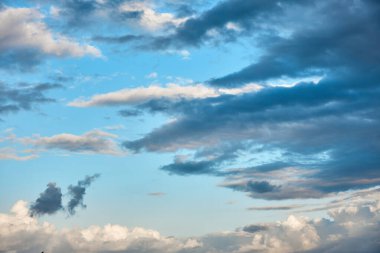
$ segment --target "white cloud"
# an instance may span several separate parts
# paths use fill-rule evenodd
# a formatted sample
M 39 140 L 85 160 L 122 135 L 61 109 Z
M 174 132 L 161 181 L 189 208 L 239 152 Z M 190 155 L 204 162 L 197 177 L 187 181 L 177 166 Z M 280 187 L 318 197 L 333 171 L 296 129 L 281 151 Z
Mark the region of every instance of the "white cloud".
M 20 141 L 25 144 L 32 145 L 43 150 L 57 149 L 71 152 L 99 154 L 117 155 L 121 155 L 122 152 L 119 146 L 116 142 L 117 135 L 112 134 L 99 130 L 93 130 L 80 135 L 76 135 L 67 133 L 63 133 L 47 137 L 37 135 L 32 137 L 26 138 L 20 138 Z
M 9 50 L 36 50 L 43 54 L 59 57 L 67 56 L 80 57 L 87 55 L 91 55 L 97 57 L 101 57 L 101 52 L 96 48 L 90 45 L 77 43 L 71 39 L 61 35 L 52 33 L 43 21 L 43 15 L 38 10 L 30 8 L 15 8 L 7 7 L 0 10 L 0 53 Z
M 50 15 L 54 18 L 58 18 L 58 17 L 60 14 L 61 10 L 57 7 L 55 6 L 51 6 L 49 12 Z
M 121 124 L 116 124 L 118 125 L 112 125 L 106 126 L 103 128 L 110 131 L 121 130 L 125 129 L 125 126 Z
M 26 201 L 18 201 L 13 207 L 10 214 L 0 214 L 0 251 L 4 252 L 39 252 L 44 251 L 57 253 L 78 252 L 106 252 L 104 251 L 124 252 L 127 250 L 136 250 L 136 252 L 176 252 L 184 248 L 194 247 L 198 244 L 194 241 L 184 243 L 179 240 L 162 236 L 159 232 L 152 230 L 141 228 L 129 228 L 118 225 L 93 226 L 83 229 L 67 229 L 59 230 L 50 224 L 45 222 L 40 224 L 36 218 L 30 217 L 28 207 Z
M 170 50 L 166 50 L 162 52 L 165 53 L 175 55 L 179 55 L 183 60 L 187 60 L 191 58 L 190 57 L 191 53 L 187 50 L 181 49 L 183 50 L 179 50 L 169 49 Z
M 181 85 L 170 83 L 165 86 L 161 86 L 153 85 L 148 87 L 130 88 L 108 93 L 95 95 L 89 99 L 78 99 L 69 103 L 70 106 L 79 107 L 122 105 L 134 105 L 143 103 L 151 100 L 158 99 L 176 100 L 181 99 L 199 99 L 213 97 L 217 97 L 226 94 L 235 95 L 249 92 L 260 89 L 260 86 L 254 84 L 250 84 L 241 88 L 227 89 L 221 89 L 209 87 L 201 84 L 181 86 Z
M 176 18 L 174 14 L 168 13 L 161 13 L 156 11 L 153 5 L 146 1 L 128 1 L 120 6 L 120 12 L 140 12 L 141 16 L 136 21 L 139 26 L 147 30 L 151 31 L 155 31 L 164 28 L 168 25 L 172 25 L 177 26 L 186 21 L 188 18 Z
M 380 192 L 378 188 L 370 191 L 363 191 L 352 194 L 338 207 L 329 211 L 329 219 L 311 219 L 306 217 L 291 215 L 284 221 L 257 225 L 257 229 L 246 232 L 240 229 L 234 232 L 221 232 L 195 238 L 185 238 L 165 237 L 157 231 L 143 228 L 129 228 L 120 225 L 110 224 L 103 226 L 93 225 L 83 229 L 58 229 L 46 222 L 41 223 L 34 217 L 30 217 L 26 201 L 19 201 L 14 205 L 9 214 L 0 214 L 0 250 L 6 252 L 39 252 L 44 251 L 57 253 L 70 252 L 76 253 L 87 252 L 106 252 L 175 253 L 212 253 L 244 253 L 251 252 L 274 253 L 307 252 L 326 252 L 335 253 L 358 252 L 376 252 L 380 243 L 378 235 L 380 227 Z
M 231 30 L 239 32 L 243 30 L 239 25 L 233 22 L 229 22 L 224 26 L 229 30 Z
M 153 72 L 149 73 L 147 76 L 146 74 L 146 78 L 151 79 L 157 78 L 158 77 L 158 73 L 156 72 Z

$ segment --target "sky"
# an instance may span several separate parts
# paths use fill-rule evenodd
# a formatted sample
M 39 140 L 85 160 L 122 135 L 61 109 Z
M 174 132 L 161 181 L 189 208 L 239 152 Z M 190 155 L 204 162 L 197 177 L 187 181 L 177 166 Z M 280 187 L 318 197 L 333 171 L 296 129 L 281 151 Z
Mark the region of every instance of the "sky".
M 207 253 L 378 252 L 380 248 L 380 62 L 380 2 L 376 0 L 99 0 L 0 0 L 0 252 L 25 253 L 35 252 L 156 253 Z

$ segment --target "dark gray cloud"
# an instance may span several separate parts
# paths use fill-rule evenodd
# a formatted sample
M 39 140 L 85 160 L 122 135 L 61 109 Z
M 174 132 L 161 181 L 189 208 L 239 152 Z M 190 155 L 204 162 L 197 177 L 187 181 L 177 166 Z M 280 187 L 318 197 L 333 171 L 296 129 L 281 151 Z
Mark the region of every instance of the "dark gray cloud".
M 357 76 L 353 76 L 348 73 L 342 77 L 330 78 L 326 77 L 317 85 L 310 83 L 302 83 L 290 88 L 277 87 L 273 88 L 266 88 L 258 92 L 235 97 L 225 97 L 194 102 L 189 102 L 188 106 L 174 104 L 170 109 L 163 110 L 171 115 L 173 110 L 179 110 L 173 115 L 179 115 L 176 121 L 164 125 L 138 140 L 124 143 L 125 147 L 137 151 L 141 150 L 156 151 L 171 151 L 183 148 L 198 149 L 204 147 L 216 146 L 231 141 L 249 141 L 263 145 L 265 150 L 280 149 L 285 150 L 285 155 L 281 158 L 290 166 L 303 166 L 320 171 L 313 176 L 333 182 L 329 184 L 318 183 L 318 190 L 325 193 L 349 189 L 355 187 L 375 185 L 379 182 L 378 167 L 380 150 L 377 130 L 380 125 L 378 112 L 380 107 L 376 97 L 380 94 L 379 88 L 373 87 L 370 80 L 376 76 L 369 75 L 361 80 L 361 86 L 355 88 L 355 83 L 360 81 Z M 164 166 L 165 170 L 181 174 L 179 167 L 183 167 L 184 174 L 191 172 L 214 174 L 216 163 L 208 161 L 190 161 Z M 319 155 L 323 155 L 324 159 L 310 159 Z M 310 160 L 309 164 L 303 164 L 303 160 Z
M 38 215 L 54 214 L 60 211 L 67 210 L 70 215 L 74 215 L 78 206 L 85 208 L 86 206 L 83 202 L 84 195 L 86 194 L 86 188 L 89 187 L 92 182 L 100 176 L 100 174 L 95 174 L 91 176 L 86 176 L 85 179 L 78 181 L 77 185 L 71 185 L 68 187 L 68 191 L 67 195 L 71 198 L 68 202 L 66 207 L 63 206 L 62 201 L 62 197 L 63 195 L 60 187 L 57 187 L 55 183 L 49 183 L 46 190 L 40 194 L 40 197 L 33 203 L 31 205 L 29 209 L 31 216 Z
M 290 3 L 294 1 L 263 1 L 227 0 L 218 3 L 213 7 L 197 16 L 189 19 L 176 29 L 175 33 L 171 35 L 155 38 L 150 46 L 157 49 L 164 49 L 170 47 L 200 46 L 205 40 L 213 40 L 212 36 L 208 35 L 208 32 L 212 30 L 216 30 L 224 36 L 233 39 L 236 37 L 236 31 L 225 26 L 229 23 L 233 23 L 241 29 L 245 31 L 260 28 L 256 24 L 255 20 L 265 19 L 273 15 L 279 15 L 283 9 L 284 5 L 292 4 Z
M 174 163 L 167 165 L 164 166 L 160 168 L 161 170 L 169 172 L 170 174 L 181 175 L 198 175 L 211 174 L 214 172 L 214 168 L 215 162 L 213 161 L 175 161 Z
M 241 230 L 248 233 L 254 233 L 267 230 L 268 228 L 268 227 L 264 225 L 260 225 L 252 224 L 254 225 L 250 225 L 244 226 Z
M 2 51 L 0 55 L 0 68 L 10 71 L 14 71 L 29 72 L 35 69 L 35 67 L 43 62 L 47 57 L 37 50 L 29 49 L 18 49 L 16 50 L 12 50 Z
M 124 117 L 132 117 L 139 116 L 143 114 L 143 111 L 142 110 L 134 109 L 123 109 L 125 110 L 121 110 L 117 113 L 121 116 Z
M 55 101 L 56 100 L 45 96 L 46 92 L 53 89 L 62 88 L 61 84 L 53 83 L 48 83 L 32 84 L 22 83 L 15 87 L 10 87 L 9 85 L 0 82 L 0 114 L 4 114 L 8 113 L 17 112 L 21 110 L 29 110 L 33 109 L 36 105 Z
M 237 190 L 250 192 L 263 193 L 270 192 L 278 190 L 279 187 L 273 185 L 266 181 L 249 181 L 243 186 L 240 185 L 236 187 L 239 189 Z
M 36 0 L 36 2 L 48 3 L 56 5 L 60 11 L 59 15 L 61 16 L 65 24 L 64 24 L 67 29 L 75 30 L 79 28 L 84 28 L 95 24 L 94 20 L 98 20 L 95 16 L 96 12 L 99 11 L 111 12 L 110 17 L 117 19 L 121 18 L 118 12 L 115 11 L 121 3 L 125 2 L 125 0 L 121 0 L 105 1 L 103 3 L 99 1 L 79 0 L 65 0 L 57 2 L 58 1 L 44 0 Z
M 70 215 L 74 215 L 76 211 L 75 209 L 79 206 L 83 208 L 87 207 L 86 206 L 83 202 L 84 195 L 86 194 L 86 188 L 90 186 L 92 182 L 100 176 L 100 174 L 95 174 L 91 176 L 86 176 L 85 179 L 78 181 L 77 185 L 70 185 L 68 188 L 68 194 L 70 197 L 70 199 L 67 205 L 67 211 L 68 211 Z
M 246 210 L 255 211 L 277 211 L 290 210 L 295 209 L 301 207 L 299 206 L 290 205 L 288 206 L 272 206 L 256 207 L 251 207 Z
M 129 42 L 142 40 L 144 37 L 144 36 L 128 34 L 127 35 L 117 36 L 95 36 L 91 39 L 94 41 L 106 43 L 113 43 L 117 44 L 122 43 L 127 43 Z
M 310 16 L 305 22 L 309 21 L 310 25 L 299 26 L 289 37 L 282 37 L 276 36 L 264 41 L 262 47 L 265 52 L 258 61 L 237 72 L 210 81 L 212 85 L 229 86 L 240 85 L 249 82 L 265 81 L 272 78 L 289 77 L 298 77 L 318 73 L 330 74 L 340 69 L 345 69 L 354 72 L 379 72 L 380 51 L 377 46 L 380 42 L 379 4 L 372 1 L 364 0 L 360 1 L 321 1 L 313 5 L 313 9 L 307 9 Z M 319 22 L 312 21 L 315 17 Z M 284 29 L 295 29 L 289 27 Z
M 311 75 L 319 74 L 321 79 L 315 82 L 299 82 L 291 87 L 276 87 L 268 86 L 259 91 L 235 96 L 227 96 L 189 101 L 152 101 L 138 107 L 151 112 L 162 112 L 171 116 L 175 116 L 177 120 L 165 124 L 137 140 L 125 142 L 123 146 L 136 152 L 146 151 L 163 152 L 185 149 L 196 150 L 215 147 L 229 143 L 248 143 L 252 146 L 261 146 L 266 155 L 280 151 L 280 156 L 270 161 L 262 161 L 252 166 L 233 170 L 228 169 L 239 167 L 233 164 L 234 158 L 226 159 L 222 162 L 195 156 L 193 160 L 177 161 L 161 168 L 177 175 L 206 174 L 226 177 L 222 186 L 248 193 L 251 197 L 273 199 L 302 198 L 319 198 L 334 192 L 373 186 L 380 183 L 379 165 L 380 161 L 380 136 L 377 131 L 380 127 L 380 104 L 378 98 L 380 94 L 380 52 L 376 44 L 380 44 L 379 20 L 380 6 L 377 2 L 363 0 L 354 2 L 336 1 L 322 1 L 311 5 L 297 6 L 297 13 L 308 13 L 300 18 L 303 22 L 293 26 L 294 30 L 285 37 L 276 36 L 262 44 L 265 52 L 258 62 L 242 71 L 227 77 L 210 81 L 216 85 L 232 86 L 253 81 L 269 81 L 286 76 L 298 78 Z M 284 10 L 284 16 L 291 24 L 295 18 L 290 10 Z M 289 175 L 283 174 L 287 170 L 293 177 L 292 181 L 286 181 Z M 269 166 L 267 172 L 260 171 L 259 166 Z M 250 156 L 258 156 L 257 151 L 251 151 Z
M 40 197 L 33 203 L 32 204 L 30 208 L 30 212 L 32 216 L 37 215 L 53 214 L 59 211 L 63 210 L 62 201 L 62 197 L 61 188 L 57 187 L 55 183 L 49 183 L 46 190 L 40 194 Z
M 205 175 L 224 176 L 236 173 L 232 171 L 225 171 L 221 170 L 221 165 L 225 164 L 226 162 L 230 163 L 234 161 L 234 159 L 238 158 L 238 152 L 244 149 L 247 149 L 247 145 L 240 143 L 230 143 L 225 145 L 221 145 L 217 147 L 202 149 L 198 150 L 193 157 L 197 160 L 190 160 L 186 157 L 177 156 L 173 163 L 163 166 L 160 169 L 174 175 Z

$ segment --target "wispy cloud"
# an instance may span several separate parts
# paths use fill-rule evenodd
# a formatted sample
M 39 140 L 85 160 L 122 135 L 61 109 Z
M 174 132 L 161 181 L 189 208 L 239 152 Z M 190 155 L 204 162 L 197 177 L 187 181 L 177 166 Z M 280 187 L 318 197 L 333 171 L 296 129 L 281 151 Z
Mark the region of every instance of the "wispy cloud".
M 246 93 L 259 90 L 261 86 L 251 84 L 241 88 L 231 89 L 224 88 L 222 89 L 217 89 L 200 84 L 192 85 L 181 85 L 170 83 L 164 86 L 154 85 L 147 87 L 130 88 L 108 93 L 95 95 L 88 99 L 78 99 L 73 101 L 68 104 L 69 106 L 78 107 L 107 106 L 136 105 L 148 102 L 152 100 L 179 100 L 183 99 L 187 100 L 217 97 L 223 95 L 234 95 Z
M 99 130 L 92 130 L 81 135 L 77 135 L 66 133 L 59 134 L 47 137 L 40 136 L 36 135 L 32 137 L 19 138 L 20 142 L 28 145 L 32 145 L 37 148 L 41 149 L 43 151 L 54 149 L 77 153 L 97 154 L 116 155 L 122 155 L 123 153 L 116 141 L 117 135 L 106 132 Z

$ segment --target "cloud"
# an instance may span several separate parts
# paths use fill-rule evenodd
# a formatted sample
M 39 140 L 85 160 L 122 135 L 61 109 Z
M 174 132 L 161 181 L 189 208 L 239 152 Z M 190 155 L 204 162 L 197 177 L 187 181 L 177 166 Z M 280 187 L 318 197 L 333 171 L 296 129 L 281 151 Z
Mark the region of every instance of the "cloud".
M 156 72 L 152 72 L 145 76 L 147 79 L 154 79 L 158 77 L 158 73 Z
M 312 173 L 297 181 L 289 183 L 288 188 L 281 184 L 280 190 L 261 194 L 256 193 L 252 196 L 265 196 L 272 199 L 322 197 L 329 193 L 374 186 L 380 181 L 378 170 L 380 149 L 376 133 L 380 125 L 378 113 L 380 106 L 376 98 L 379 94 L 376 81 L 380 76 L 375 72 L 369 72 L 364 76 L 360 73 L 339 70 L 337 73 L 326 76 L 317 83 L 311 82 L 301 82 L 291 87 L 265 87 L 258 91 L 245 93 L 237 96 L 219 96 L 187 101 L 151 103 L 145 105 L 146 110 L 159 110 L 176 119 L 160 126 L 139 139 L 124 142 L 125 147 L 135 152 L 149 151 L 154 152 L 171 152 L 185 149 L 193 151 L 204 148 L 211 148 L 228 143 L 249 143 L 248 147 L 260 146 L 264 151 L 263 156 L 268 160 L 246 166 L 246 174 L 242 168 L 238 173 L 249 176 L 250 168 L 275 162 L 284 161 L 290 167 L 298 168 L 299 171 L 311 171 Z M 228 165 L 209 163 L 212 169 L 205 168 L 201 169 L 214 175 L 214 171 L 227 170 Z M 230 185 L 231 189 L 245 189 L 246 182 L 238 182 L 236 186 Z M 196 160 L 190 163 L 203 165 L 209 161 Z M 177 171 L 180 164 L 176 163 L 171 167 Z M 269 181 L 264 175 L 261 181 Z M 282 196 L 273 194 L 283 192 Z M 252 151 L 248 156 L 255 156 Z
M 93 41 L 107 43 L 115 43 L 119 44 L 122 43 L 126 43 L 138 40 L 141 40 L 145 37 L 138 35 L 126 34 L 128 35 L 116 36 L 96 36 L 92 38 Z
M 239 230 L 249 233 L 254 233 L 267 230 L 268 227 L 264 225 L 248 225 L 244 227 Z
M 153 85 L 148 87 L 138 88 L 130 88 L 108 93 L 95 95 L 89 99 L 78 99 L 73 101 L 68 104 L 69 106 L 80 107 L 105 106 L 128 105 L 135 105 L 145 103 L 154 100 L 164 99 L 167 100 L 197 99 L 220 96 L 224 94 L 239 94 L 261 89 L 258 85 L 251 84 L 241 88 L 235 89 L 217 89 L 208 87 L 201 84 L 183 86 L 171 83 L 164 86 Z
M 32 216 L 36 215 L 53 214 L 61 210 L 63 210 L 62 201 L 62 196 L 61 189 L 58 187 L 53 183 L 49 183 L 46 190 L 42 193 L 41 193 L 39 198 L 33 203 L 32 204 L 30 208 L 30 212 Z
M 35 202 L 30 205 L 29 212 L 32 218 L 34 216 L 51 215 L 57 213 L 57 212 L 67 210 L 70 215 L 74 215 L 78 206 L 81 206 L 82 208 L 86 208 L 86 206 L 83 202 L 84 196 L 86 194 L 86 190 L 91 184 L 95 180 L 101 175 L 99 174 L 95 174 L 91 176 L 87 176 L 82 180 L 78 181 L 77 185 L 69 185 L 67 194 L 70 198 L 65 207 L 62 202 L 63 195 L 60 188 L 54 183 L 49 183 L 46 190 L 40 194 L 40 196 Z
M 125 110 L 121 110 L 117 113 L 121 116 L 124 117 L 133 117 L 142 115 L 144 113 L 140 110 L 134 109 L 123 109 Z
M 233 231 L 219 232 L 203 236 L 186 238 L 165 237 L 157 231 L 141 228 L 129 228 L 111 223 L 104 226 L 93 225 L 82 229 L 73 229 L 65 228 L 61 230 L 46 222 L 40 223 L 36 217 L 29 217 L 27 203 L 19 200 L 12 208 L 10 214 L 0 213 L 0 247 L 3 251 L 26 252 L 37 252 L 46 251 L 59 253 L 68 252 L 114 252 L 167 253 L 204 253 L 215 252 L 226 253 L 261 252 L 265 253 L 316 252 L 330 252 L 334 253 L 353 252 L 377 252 L 380 241 L 378 237 L 380 214 L 380 197 L 378 191 L 361 193 L 361 198 L 354 195 L 348 197 L 353 201 L 346 201 L 337 208 L 329 210 L 327 218 L 318 218 L 312 219 L 307 217 L 291 215 L 285 220 L 274 223 L 251 224 Z
M 236 39 L 237 35 L 245 31 L 248 32 L 255 29 L 260 29 L 260 26 L 255 24 L 260 23 L 261 20 L 265 20 L 272 15 L 279 15 L 284 7 L 294 1 L 267 1 L 263 2 L 257 1 L 231 0 L 218 2 L 214 7 L 188 19 L 177 28 L 174 33 L 167 36 L 155 37 L 152 42 L 148 42 L 147 46 L 156 49 L 166 49 L 170 47 L 175 47 L 180 48 L 190 46 L 199 46 L 206 41 L 213 40 L 216 34 L 222 37 L 230 40 Z
M 164 11 L 159 10 L 161 6 L 156 6 L 154 1 L 142 1 L 138 0 L 134 1 L 125 0 L 103 1 L 71 0 L 65 0 L 58 3 L 54 1 L 39 1 L 43 4 L 49 3 L 52 17 L 56 19 L 60 19 L 67 29 L 73 30 L 82 29 L 88 30 L 95 27 L 104 27 L 108 28 L 116 25 L 130 28 L 139 32 L 146 32 L 153 33 L 165 31 L 177 26 L 185 21 L 187 17 L 179 17 L 167 11 L 166 7 Z M 117 42 L 117 40 L 107 40 L 108 36 L 100 36 L 102 41 L 104 37 L 106 42 Z M 130 40 L 126 39 L 125 42 Z
M 169 26 L 170 25 L 174 26 L 178 26 L 188 18 L 182 17 L 184 18 L 177 18 L 174 14 L 165 12 L 157 12 L 154 7 L 150 5 L 148 1 L 127 1 L 119 6 L 119 11 L 120 9 L 121 14 L 131 13 L 135 13 L 138 18 L 132 20 L 137 23 L 137 25 L 143 28 L 151 31 L 155 31 Z
M 0 115 L 3 114 L 13 113 L 17 112 L 21 110 L 29 110 L 33 109 L 36 105 L 46 103 L 55 102 L 55 99 L 50 98 L 46 97 L 45 93 L 51 90 L 63 87 L 59 84 L 53 83 L 44 83 L 34 84 L 22 83 L 17 86 L 19 87 L 9 87 L 10 85 L 0 82 Z
M 73 215 L 75 214 L 75 210 L 79 205 L 83 208 L 87 207 L 86 206 L 83 202 L 83 198 L 86 192 L 86 188 L 89 187 L 92 182 L 100 176 L 100 174 L 95 174 L 92 176 L 86 176 L 84 180 L 78 181 L 77 185 L 70 185 L 68 188 L 68 193 L 71 198 L 68 203 L 67 205 L 67 209 L 70 214 Z
M 0 160 L 12 160 L 21 161 L 25 161 L 37 158 L 39 156 L 35 154 L 26 155 L 24 154 L 19 154 L 16 149 L 4 147 L 6 148 L 0 148 Z
M 151 192 L 147 194 L 150 196 L 157 197 L 161 197 L 167 194 L 163 192 Z
M 99 226 L 95 225 L 82 229 L 67 229 L 59 230 L 49 223 L 39 223 L 36 217 L 30 217 L 28 214 L 27 202 L 23 201 L 19 201 L 13 206 L 10 214 L 0 214 L 0 250 L 7 252 L 11 251 L 18 252 L 39 252 L 43 251 L 60 253 L 69 252 L 145 252 L 177 252 L 185 248 L 190 249 L 197 246 L 194 240 L 187 242 L 182 242 L 176 239 L 164 237 L 157 231 L 141 228 L 129 228 L 119 225 L 108 224 L 104 226 Z
M 48 137 L 45 137 L 36 135 L 32 137 L 20 138 L 20 142 L 28 145 L 32 145 L 38 148 L 42 149 L 42 151 L 56 149 L 71 152 L 90 154 L 122 155 L 122 152 L 118 145 L 114 139 L 118 136 L 99 130 L 92 130 L 81 135 L 77 135 L 66 133 L 59 134 Z
M 284 77 L 298 77 L 316 73 L 333 74 L 342 69 L 354 72 L 359 72 L 364 70 L 378 72 L 379 52 L 374 50 L 379 42 L 378 4 L 373 1 L 362 0 L 357 2 L 353 1 L 346 2 L 337 0 L 335 1 L 321 1 L 305 8 L 300 8 L 298 12 L 287 9 L 279 22 L 289 23 L 290 35 L 283 36 L 277 34 L 271 38 L 266 38 L 261 44 L 264 54 L 254 63 L 238 71 L 219 78 L 209 80 L 212 84 L 220 86 L 236 86 L 243 85 L 248 82 L 257 82 Z M 307 24 L 303 25 L 293 25 L 294 15 Z M 302 10 L 308 13 L 304 16 L 299 14 Z M 355 11 L 349 7 L 355 4 Z M 337 10 L 336 12 L 330 11 L 332 8 Z M 316 18 L 320 21 L 312 20 Z
M 176 160 L 174 163 L 167 165 L 161 167 L 160 169 L 164 171 L 168 171 L 170 174 L 181 175 L 196 175 L 209 174 L 213 172 L 213 168 L 214 162 L 212 161 L 182 161 Z
M 280 187 L 273 185 L 266 181 L 249 181 L 244 185 L 239 187 L 244 187 L 241 190 L 249 192 L 262 193 L 270 192 L 275 191 Z
M 71 56 L 72 57 L 80 57 L 88 55 L 100 57 L 102 53 L 96 48 L 86 44 L 80 44 L 62 35 L 52 33 L 43 21 L 43 15 L 37 9 L 27 8 L 19 8 L 5 7 L 0 10 L 0 36 L 2 39 L 0 43 L 0 52 L 1 54 L 0 61 L 2 68 L 13 69 L 27 70 L 40 63 L 46 56 L 59 57 Z
M 254 207 L 249 207 L 248 210 L 255 211 L 275 211 L 290 210 L 302 207 L 300 206 L 294 205 L 291 205 L 287 206 L 272 206 Z
M 240 144 L 231 144 L 227 145 L 222 145 L 215 148 L 207 149 L 201 149 L 196 152 L 194 156 L 197 160 L 192 160 L 187 156 L 176 156 L 174 163 L 162 166 L 160 169 L 176 175 L 203 175 L 208 174 L 218 176 L 222 176 L 229 175 L 229 171 L 224 171 L 220 169 L 220 165 L 221 165 L 227 161 L 232 161 L 238 157 L 237 153 L 245 148 L 245 146 Z

